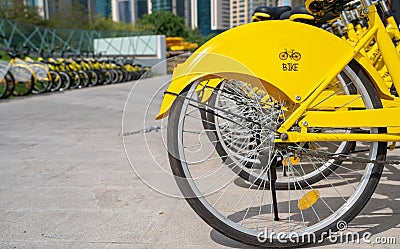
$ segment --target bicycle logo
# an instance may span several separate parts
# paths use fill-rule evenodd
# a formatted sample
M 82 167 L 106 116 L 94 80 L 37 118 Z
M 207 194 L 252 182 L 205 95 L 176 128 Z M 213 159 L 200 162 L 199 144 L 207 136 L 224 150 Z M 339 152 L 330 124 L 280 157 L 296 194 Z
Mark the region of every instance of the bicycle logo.
M 297 61 L 301 60 L 301 54 L 298 52 L 297 52 L 293 49 L 292 48 L 290 52 L 288 49 L 285 49 L 285 51 L 280 53 L 279 56 L 280 59 L 283 60 L 287 60 L 289 58 L 292 60 Z
M 280 53 L 279 56 L 280 60 L 285 61 L 290 58 L 290 61 L 294 61 L 296 62 L 300 60 L 301 60 L 302 57 L 300 53 L 295 51 L 295 49 L 290 49 L 292 50 L 285 49 L 285 51 Z M 290 71 L 297 72 L 299 69 L 299 63 L 284 62 L 286 63 L 282 63 L 282 70 L 285 71 Z

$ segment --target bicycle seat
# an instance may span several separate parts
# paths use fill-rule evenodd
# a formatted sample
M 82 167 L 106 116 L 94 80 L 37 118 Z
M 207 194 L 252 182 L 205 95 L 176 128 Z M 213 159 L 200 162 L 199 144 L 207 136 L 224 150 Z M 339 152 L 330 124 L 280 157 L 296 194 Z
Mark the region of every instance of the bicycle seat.
M 286 11 L 282 13 L 280 17 L 280 20 L 285 20 L 290 18 L 291 12 L 292 11 Z
M 293 21 L 298 21 L 307 23 L 311 21 L 311 23 L 314 22 L 315 18 L 313 15 L 308 12 L 305 5 L 301 5 L 292 9 L 291 14 L 289 19 Z
M 18 53 L 10 51 L 7 52 L 7 53 L 11 58 L 15 58 L 20 56 Z
M 279 20 L 282 13 L 292 10 L 290 6 L 270 7 L 266 6 L 260 6 L 254 10 L 253 15 L 252 21 L 256 21 L 273 20 Z
M 292 15 L 297 14 L 304 14 L 311 15 L 307 10 L 305 5 L 301 5 L 297 6 L 291 10 L 291 13 Z

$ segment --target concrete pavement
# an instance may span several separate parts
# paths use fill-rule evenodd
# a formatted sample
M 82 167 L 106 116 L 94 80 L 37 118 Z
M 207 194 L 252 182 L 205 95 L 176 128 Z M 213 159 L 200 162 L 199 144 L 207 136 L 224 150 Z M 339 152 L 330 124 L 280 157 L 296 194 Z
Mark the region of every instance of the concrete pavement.
M 155 164 L 154 160 L 168 171 L 165 151 L 159 134 L 155 132 L 144 138 L 142 133 L 126 136 L 125 145 L 134 168 L 139 169 L 136 175 L 126 157 L 121 135 L 121 122 L 125 101 L 134 83 L 121 84 L 8 100 L 0 102 L 0 159 L 0 248 L 203 248 L 251 248 L 227 238 L 206 225 L 182 199 L 170 197 L 159 192 L 165 191 L 172 195 L 176 190 L 173 185 L 168 191 L 163 188 L 171 183 L 168 179 L 164 181 L 160 172 L 152 168 Z M 395 237 L 400 244 L 400 167 L 388 165 L 376 193 L 360 216 L 350 224 L 350 228 L 359 231 L 370 231 L 374 237 Z M 137 84 L 128 103 L 123 132 L 132 132 L 147 126 L 163 126 L 152 119 L 160 99 L 156 98 L 146 118 L 145 108 L 156 90 L 169 80 L 171 76 L 163 76 L 144 80 Z M 367 244 L 326 244 L 317 247 L 339 248 L 346 246 L 354 248 L 373 247 Z M 400 160 L 400 150 L 389 152 L 391 160 Z M 146 141 L 152 149 L 152 156 L 147 153 Z M 398 245 L 383 245 L 382 248 L 397 248 Z M 139 178 L 150 181 L 151 188 Z

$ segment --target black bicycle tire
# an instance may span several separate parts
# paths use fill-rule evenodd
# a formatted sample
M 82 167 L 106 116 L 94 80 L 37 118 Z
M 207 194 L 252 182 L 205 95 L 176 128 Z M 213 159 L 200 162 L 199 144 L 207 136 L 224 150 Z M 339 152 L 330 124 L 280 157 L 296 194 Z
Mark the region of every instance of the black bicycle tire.
M 167 143 L 170 166 L 174 175 L 179 188 L 184 195 L 186 200 L 193 210 L 208 224 L 222 234 L 230 238 L 243 243 L 255 246 L 266 247 L 277 247 L 282 248 L 299 246 L 305 244 L 311 243 L 311 238 L 303 237 L 303 241 L 297 243 L 288 242 L 282 243 L 278 240 L 273 240 L 266 243 L 261 242 L 257 236 L 252 236 L 236 229 L 228 225 L 222 220 L 221 220 L 205 207 L 201 200 L 203 197 L 197 197 L 186 177 L 185 173 L 180 160 L 175 155 L 179 154 L 178 136 L 176 132 L 181 121 L 181 111 L 185 98 L 185 93 L 181 93 L 182 98 L 178 97 L 174 102 L 171 108 L 170 115 L 168 120 L 167 135 Z M 339 216 L 335 217 L 334 221 L 330 223 L 314 233 L 315 237 L 319 239 L 324 236 L 326 236 L 325 232 L 329 230 L 334 232 L 338 231 L 337 222 L 342 221 L 349 223 L 353 218 L 358 215 L 368 202 L 375 190 L 377 186 L 385 164 L 380 162 L 386 160 L 386 153 L 387 143 L 379 142 L 377 150 L 377 159 L 379 162 L 374 163 L 371 172 L 371 176 L 366 184 L 365 188 L 353 206 L 349 207 L 347 211 Z M 376 109 L 382 108 L 382 104 L 378 95 L 371 81 L 363 69 L 355 62 L 353 61 L 349 64 L 353 70 L 360 78 L 373 104 Z M 377 132 L 382 133 L 386 132 L 386 128 L 379 128 Z

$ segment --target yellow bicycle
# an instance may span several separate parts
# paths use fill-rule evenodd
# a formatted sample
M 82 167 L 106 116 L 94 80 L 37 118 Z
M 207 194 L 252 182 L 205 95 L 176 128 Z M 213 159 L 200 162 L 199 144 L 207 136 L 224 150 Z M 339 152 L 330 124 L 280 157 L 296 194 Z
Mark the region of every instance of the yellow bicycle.
M 29 95 L 32 91 L 37 81 L 37 77 L 34 71 L 27 63 L 22 60 L 18 58 L 18 54 L 10 52 L 8 53 L 11 57 L 9 69 L 10 74 L 13 76 L 15 85 L 12 94 L 15 96 L 20 96 Z
M 0 60 L 0 99 L 5 98 L 7 98 L 13 93 L 14 89 L 14 79 L 10 72 L 9 71 L 9 62 Z M 1 55 L 0 58 L 1 60 Z
M 202 219 L 215 229 L 229 237 L 247 244 L 265 247 L 292 247 L 321 240 L 339 230 L 357 216 L 371 197 L 379 181 L 385 164 L 394 163 L 386 160 L 387 144 L 391 142 L 389 149 L 395 149 L 395 142 L 400 142 L 400 102 L 397 92 L 400 88 L 399 29 L 385 0 L 374 1 L 366 0 L 307 0 L 305 4 L 311 18 L 303 16 L 307 23 L 292 21 L 297 19 L 261 21 L 237 27 L 221 34 L 204 45 L 185 62 L 175 68 L 172 81 L 165 94 L 157 119 L 168 117 L 167 145 L 170 164 L 178 186 L 189 204 Z M 329 31 L 328 26 L 339 19 L 343 28 L 340 36 Z M 377 6 L 385 11 L 386 27 L 377 10 Z M 324 25 L 312 25 L 326 19 Z

